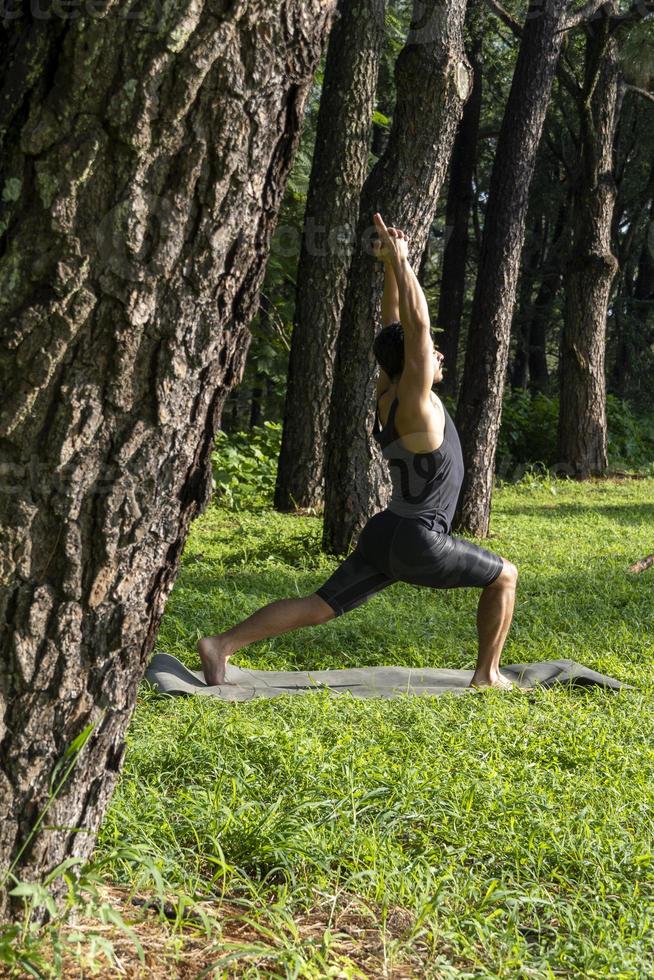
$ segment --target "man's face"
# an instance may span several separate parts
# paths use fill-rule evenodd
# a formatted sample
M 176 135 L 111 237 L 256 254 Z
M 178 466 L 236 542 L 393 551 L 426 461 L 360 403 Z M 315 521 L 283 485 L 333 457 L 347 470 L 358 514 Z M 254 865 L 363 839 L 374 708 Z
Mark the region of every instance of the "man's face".
M 433 385 L 443 380 L 443 365 L 444 355 L 434 346 L 433 350 L 434 362 L 434 366 Z

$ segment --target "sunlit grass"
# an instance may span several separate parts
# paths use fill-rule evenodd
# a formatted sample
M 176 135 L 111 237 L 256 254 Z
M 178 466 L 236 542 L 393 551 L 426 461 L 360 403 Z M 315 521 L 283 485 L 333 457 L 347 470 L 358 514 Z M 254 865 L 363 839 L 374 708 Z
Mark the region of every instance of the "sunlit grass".
M 654 550 L 654 479 L 619 483 L 566 483 L 504 487 L 496 492 L 488 547 L 517 564 L 520 574 L 515 614 L 503 657 L 504 664 L 568 657 L 637 686 L 621 692 L 555 690 L 366 701 L 319 692 L 236 704 L 196 698 L 168 699 L 143 690 L 130 730 L 125 767 L 102 830 L 99 856 L 117 847 L 144 846 L 168 884 L 193 894 L 241 896 L 253 904 L 250 914 L 282 927 L 281 918 L 344 894 L 375 907 L 383 935 L 385 911 L 405 909 L 408 925 L 386 950 L 391 963 L 421 949 L 420 976 L 443 977 L 651 976 L 654 972 L 653 798 L 654 734 L 652 699 L 654 569 L 632 576 L 627 565 Z M 196 637 L 227 628 L 273 599 L 310 593 L 327 578 L 337 563 L 320 553 L 321 521 L 269 512 L 236 514 L 213 507 L 196 522 L 186 548 L 181 573 L 167 607 L 157 646 L 197 668 Z M 475 611 L 479 590 L 431 591 L 397 583 L 359 609 L 319 627 L 288 633 L 241 650 L 233 662 L 253 668 L 311 669 L 380 664 L 473 667 L 476 654 Z M 297 938 L 268 972 L 250 956 L 247 976 L 322 976 L 337 956 L 309 950 Z M 139 865 L 108 860 L 117 881 L 138 882 Z M 256 895 L 279 901 L 265 912 Z

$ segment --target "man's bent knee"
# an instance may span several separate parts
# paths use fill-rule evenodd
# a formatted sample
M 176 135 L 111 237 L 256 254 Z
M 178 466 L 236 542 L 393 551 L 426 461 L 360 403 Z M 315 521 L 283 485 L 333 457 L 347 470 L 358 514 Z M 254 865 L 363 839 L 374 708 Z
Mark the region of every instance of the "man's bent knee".
M 503 567 L 498 577 L 493 581 L 489 587 L 494 587 L 507 588 L 516 586 L 518 578 L 518 568 L 511 562 L 503 559 Z
M 307 597 L 311 602 L 316 614 L 316 623 L 321 623 L 326 622 L 332 619 L 336 616 L 335 610 L 320 596 L 316 592 Z

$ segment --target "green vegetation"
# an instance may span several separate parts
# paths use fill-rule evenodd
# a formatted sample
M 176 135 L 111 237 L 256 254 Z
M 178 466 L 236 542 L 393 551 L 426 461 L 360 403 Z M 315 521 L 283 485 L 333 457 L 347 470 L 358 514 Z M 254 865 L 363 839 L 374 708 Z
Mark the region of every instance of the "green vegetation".
M 250 430 L 228 435 L 223 429 L 218 432 L 212 462 L 215 495 L 223 506 L 237 510 L 244 508 L 256 509 L 272 505 L 279 456 L 281 445 L 282 427 L 281 423 L 266 421 L 260 426 L 255 426 Z
M 496 493 L 489 547 L 513 560 L 521 571 L 515 616 L 505 649 L 504 663 L 569 657 L 637 686 L 621 692 L 553 690 L 366 701 L 315 693 L 236 705 L 198 699 L 168 699 L 143 690 L 130 732 L 125 768 L 102 831 L 99 853 L 114 881 L 139 884 L 139 864 L 110 859 L 112 848 L 145 847 L 167 885 L 189 894 L 240 897 L 252 918 L 270 927 L 269 955 L 242 952 L 240 976 L 355 976 L 329 947 L 329 936 L 313 945 L 291 935 L 288 917 L 345 894 L 377 909 L 379 930 L 403 909 L 406 927 L 385 948 L 390 961 L 403 962 L 419 948 L 425 955 L 418 976 L 450 977 L 650 976 L 654 970 L 652 771 L 652 571 L 630 576 L 626 567 L 651 549 L 654 480 L 585 483 L 531 478 Z M 274 598 L 310 593 L 335 566 L 319 552 L 320 520 L 268 512 L 238 514 L 213 506 L 195 524 L 157 644 L 197 668 L 194 642 L 201 634 L 226 628 Z M 437 594 L 398 582 L 365 605 L 325 625 L 272 638 L 241 651 L 234 662 L 254 668 L 318 668 L 382 663 L 467 667 L 474 666 L 476 589 Z
M 532 394 L 527 390 L 519 389 L 514 391 L 507 390 L 504 396 L 500 437 L 498 445 L 496 471 L 504 475 L 524 471 L 525 466 L 540 464 L 541 469 L 557 469 L 557 436 L 560 399 L 540 393 Z M 654 419 L 635 412 L 627 401 L 608 393 L 607 398 L 607 433 L 609 469 L 652 476 L 654 472 Z
M 233 433 L 219 431 L 212 459 L 216 500 L 224 507 L 235 510 L 260 510 L 272 505 L 282 433 L 282 423 L 266 421 L 262 425 Z M 526 474 L 540 473 L 549 487 L 548 473 L 557 476 L 557 456 L 558 398 L 552 398 L 540 393 L 533 395 L 527 390 L 507 390 L 503 402 L 502 421 L 497 451 L 496 474 L 499 480 L 515 483 Z M 626 401 L 607 395 L 609 471 L 644 476 L 654 476 L 654 418 L 636 414 Z M 456 417 L 455 401 L 445 395 L 443 399 L 451 416 Z
M 128 947 L 137 967 L 154 936 L 137 925 L 128 898 L 134 892 L 173 900 L 173 924 L 159 913 L 157 944 L 171 957 L 186 958 L 189 933 L 202 968 L 192 975 L 267 977 L 381 976 L 396 966 L 422 977 L 543 977 L 566 976 L 640 978 L 654 973 L 652 769 L 654 761 L 652 570 L 630 575 L 627 566 L 652 550 L 654 479 L 575 482 L 540 475 L 531 467 L 519 483 L 498 486 L 487 546 L 517 563 L 520 573 L 515 615 L 504 652 L 504 664 L 568 657 L 635 685 L 619 693 L 560 689 L 366 701 L 321 692 L 234 705 L 198 698 L 171 699 L 142 688 L 129 735 L 125 765 L 90 868 L 64 870 L 70 899 L 44 936 L 32 919 L 0 936 L 0 961 L 36 975 L 58 975 L 83 954 L 98 965 Z M 320 552 L 321 522 L 317 517 L 281 515 L 265 505 L 275 479 L 264 460 L 279 434 L 272 424 L 259 432 L 265 491 L 243 472 L 241 510 L 214 503 L 192 529 L 156 645 L 197 669 L 196 639 L 229 627 L 275 598 L 311 593 L 337 564 Z M 315 669 L 388 663 L 473 668 L 476 654 L 475 616 L 477 589 L 435 593 L 398 582 L 363 606 L 322 626 L 291 632 L 243 649 L 233 662 L 252 668 Z M 27 903 L 46 905 L 44 886 L 20 886 Z M 71 910 L 96 925 L 67 928 Z M 368 931 L 344 928 L 353 915 Z M 118 909 L 116 896 L 122 887 L 126 905 Z

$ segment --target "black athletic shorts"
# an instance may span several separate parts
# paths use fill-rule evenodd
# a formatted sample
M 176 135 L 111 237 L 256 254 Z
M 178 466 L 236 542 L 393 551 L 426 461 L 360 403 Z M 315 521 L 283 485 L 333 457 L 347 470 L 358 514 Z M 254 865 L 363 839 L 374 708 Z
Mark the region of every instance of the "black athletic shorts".
M 337 616 L 356 608 L 377 593 L 397 581 L 439 589 L 467 587 L 484 587 L 492 583 L 503 569 L 503 559 L 498 555 L 471 542 L 434 528 L 430 518 L 406 518 L 384 509 L 370 518 L 360 535 L 355 549 L 336 569 L 327 581 L 315 592 L 335 610 Z

